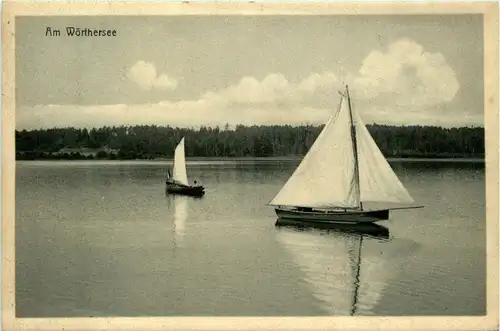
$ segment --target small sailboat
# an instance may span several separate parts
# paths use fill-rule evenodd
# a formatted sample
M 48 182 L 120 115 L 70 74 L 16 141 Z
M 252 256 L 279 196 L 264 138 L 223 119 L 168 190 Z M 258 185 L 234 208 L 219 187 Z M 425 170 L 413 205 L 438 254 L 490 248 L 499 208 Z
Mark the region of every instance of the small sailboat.
M 274 207 L 278 218 L 299 220 L 303 222 L 324 223 L 370 223 L 389 219 L 389 210 L 424 207 L 414 205 L 414 201 L 389 164 L 368 131 L 357 112 L 352 107 L 347 85 L 344 93 L 340 93 L 341 97 L 339 108 L 331 117 L 297 168 L 269 205 Z M 380 203 L 384 204 L 381 208 Z
M 174 194 L 179 194 L 200 197 L 205 194 L 204 187 L 195 183 L 195 185 L 190 185 L 188 181 L 187 175 L 185 155 L 185 151 L 184 136 L 177 146 L 174 153 L 174 158 L 173 175 L 171 176 L 169 171 L 167 176 L 166 185 L 166 189 L 167 193 Z

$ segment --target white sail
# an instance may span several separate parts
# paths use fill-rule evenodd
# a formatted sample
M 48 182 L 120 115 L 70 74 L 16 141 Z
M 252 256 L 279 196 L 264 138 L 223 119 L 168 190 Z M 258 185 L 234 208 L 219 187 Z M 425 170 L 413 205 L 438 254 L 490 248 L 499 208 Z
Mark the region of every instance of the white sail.
M 182 138 L 175 150 L 174 156 L 173 179 L 178 182 L 185 185 L 189 185 L 188 183 L 186 167 L 185 155 L 184 138 Z
M 359 183 L 355 177 L 355 169 L 354 148 L 351 135 L 351 122 L 349 105 L 347 97 L 342 97 L 339 112 L 332 116 L 304 158 L 290 178 L 270 204 L 276 206 L 297 206 L 317 208 L 330 208 L 334 207 L 353 208 L 359 207 L 359 203 L 365 201 L 374 202 L 413 203 L 413 200 L 392 169 L 368 131 L 357 112 L 351 109 L 355 126 L 359 176 Z
M 389 164 L 367 129 L 359 115 L 353 107 L 353 116 L 356 122 L 356 138 L 358 149 L 358 161 L 360 177 L 360 197 L 361 201 L 381 202 L 404 203 L 412 204 L 414 201 Z
M 354 180 L 354 155 L 351 134 L 351 125 L 348 102 L 346 98 L 342 97 L 339 111 L 331 117 L 302 161 L 282 189 L 270 203 L 270 205 L 315 207 L 316 208 L 330 208 L 334 207 L 353 208 L 358 207 L 359 203 Z

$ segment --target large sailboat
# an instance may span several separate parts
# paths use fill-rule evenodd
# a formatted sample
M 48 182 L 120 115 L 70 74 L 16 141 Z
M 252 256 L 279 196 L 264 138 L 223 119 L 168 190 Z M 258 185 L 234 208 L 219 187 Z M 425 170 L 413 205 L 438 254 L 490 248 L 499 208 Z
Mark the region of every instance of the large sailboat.
M 200 197 L 205 194 L 204 187 L 195 183 L 195 185 L 190 185 L 188 181 L 187 175 L 185 155 L 185 151 L 184 136 L 180 141 L 175 150 L 174 155 L 174 159 L 173 174 L 168 173 L 166 184 L 166 189 L 167 193 L 174 194 L 179 194 Z
M 312 146 L 290 178 L 270 203 L 279 218 L 298 220 L 302 222 L 343 223 L 369 223 L 389 219 L 389 210 L 423 207 L 414 205 L 413 199 L 398 178 L 371 136 L 358 113 L 352 108 L 348 85 L 344 93 L 340 93 L 341 97 L 339 108 L 330 118 Z

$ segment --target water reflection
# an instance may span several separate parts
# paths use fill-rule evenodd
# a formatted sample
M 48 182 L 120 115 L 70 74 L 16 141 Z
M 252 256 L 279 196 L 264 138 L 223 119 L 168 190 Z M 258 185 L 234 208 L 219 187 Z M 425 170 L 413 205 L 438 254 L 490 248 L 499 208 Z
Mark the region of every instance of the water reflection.
M 312 227 L 315 229 L 321 229 L 323 233 L 348 233 L 360 235 L 368 235 L 372 237 L 388 239 L 389 237 L 389 228 L 373 223 L 347 224 L 349 223 L 334 223 L 316 222 Z M 276 222 L 276 227 L 286 227 L 295 229 L 297 231 L 305 231 L 312 228 L 309 224 L 291 219 L 279 218 Z
M 182 247 L 184 242 L 183 241 L 185 233 L 185 228 L 186 220 L 188 216 L 188 201 L 189 197 L 177 195 L 172 195 L 169 200 L 173 206 L 174 215 L 173 230 L 173 237 L 174 249 L 178 247 Z
M 382 245 L 389 241 L 389 230 L 382 226 L 372 224 L 371 226 L 359 227 L 339 225 L 325 229 L 310 229 L 294 226 L 278 226 L 276 235 L 278 240 L 291 254 L 294 261 L 304 274 L 304 281 L 308 283 L 313 295 L 323 303 L 323 307 L 330 315 L 367 315 L 379 301 L 382 293 L 393 274 L 387 266 L 388 259 L 384 255 Z

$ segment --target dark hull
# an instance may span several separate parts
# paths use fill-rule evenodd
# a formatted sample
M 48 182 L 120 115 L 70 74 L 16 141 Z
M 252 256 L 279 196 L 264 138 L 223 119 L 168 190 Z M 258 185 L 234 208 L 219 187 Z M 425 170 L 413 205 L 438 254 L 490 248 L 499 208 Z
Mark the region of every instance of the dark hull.
M 326 212 L 322 211 L 300 211 L 295 209 L 275 208 L 275 211 L 279 219 L 292 220 L 296 222 L 309 223 L 324 223 L 347 224 L 372 223 L 389 219 L 389 210 L 387 209 L 380 210 L 362 211 L 352 210 L 354 211 L 330 211 Z
M 167 182 L 166 183 L 166 192 L 170 194 L 176 194 L 189 196 L 200 197 L 204 196 L 205 192 L 203 186 L 188 186 Z

